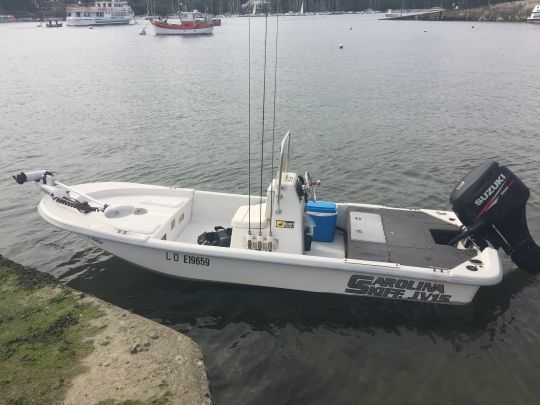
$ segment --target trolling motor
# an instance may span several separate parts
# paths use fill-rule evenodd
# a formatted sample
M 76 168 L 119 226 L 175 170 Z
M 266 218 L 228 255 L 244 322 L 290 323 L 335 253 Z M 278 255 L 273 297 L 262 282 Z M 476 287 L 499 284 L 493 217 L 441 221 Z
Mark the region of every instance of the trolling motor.
M 480 246 L 486 246 L 486 240 L 495 248 L 502 248 L 520 268 L 532 273 L 540 272 L 540 249 L 533 240 L 528 228 L 526 218 L 526 203 L 530 195 L 530 191 L 519 178 L 507 168 L 494 161 L 486 161 L 470 171 L 455 188 L 451 194 L 450 201 L 452 208 L 464 226 L 464 231 L 449 243 L 453 244 L 468 237 Z
M 31 172 L 21 172 L 13 177 L 18 184 L 22 184 L 33 181 L 41 191 L 48 195 L 55 201 L 60 204 L 76 209 L 80 212 L 86 214 L 101 211 L 108 218 L 120 218 L 130 215 L 135 211 L 135 207 L 131 205 L 110 205 L 102 202 L 80 192 L 60 182 L 56 178 L 56 172 L 48 170 L 40 170 Z M 90 203 L 95 205 L 91 207 Z
M 28 181 L 34 181 L 39 182 L 40 180 L 43 184 L 47 184 L 47 176 L 54 177 L 55 173 L 51 171 L 47 170 L 39 170 L 41 171 L 27 172 L 22 172 L 14 176 L 13 177 L 17 183 L 21 185 Z

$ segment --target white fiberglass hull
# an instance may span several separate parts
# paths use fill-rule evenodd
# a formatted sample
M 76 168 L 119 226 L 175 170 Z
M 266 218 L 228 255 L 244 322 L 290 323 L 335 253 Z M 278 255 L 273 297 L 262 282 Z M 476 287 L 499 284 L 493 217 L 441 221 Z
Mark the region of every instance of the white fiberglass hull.
M 225 226 L 239 206 L 248 201 L 246 196 L 125 183 L 95 183 L 76 186 L 77 191 L 114 204 L 131 203 L 144 209 L 145 214 L 107 220 L 101 211 L 85 214 L 54 201 L 46 195 L 37 207 L 42 217 L 56 227 L 78 234 L 102 249 L 128 261 L 156 272 L 170 276 L 197 280 L 243 284 L 316 292 L 449 304 L 464 304 L 470 302 L 480 286 L 497 284 L 502 279 L 502 270 L 497 252 L 489 247 L 479 251 L 473 250 L 474 260 L 481 263 L 474 271 L 469 270 L 473 262 L 466 261 L 452 268 L 431 268 L 402 265 L 398 263 L 346 259 L 342 245 L 317 243 L 309 254 L 295 254 L 197 245 L 197 235 L 205 230 L 212 230 L 214 224 Z M 366 206 L 358 204 L 339 204 L 341 212 L 350 206 L 371 208 L 390 209 L 382 206 Z M 430 215 L 443 217 L 453 213 L 438 211 L 418 210 Z
M 88 18 L 80 17 L 82 18 L 74 17 L 67 17 L 66 22 L 67 26 L 89 26 L 112 25 L 126 25 L 131 22 L 132 18 L 115 19 L 97 18 Z
M 266 252 L 247 252 L 261 256 L 256 258 L 237 255 L 229 249 L 216 247 L 176 245 L 170 242 L 158 241 L 141 246 L 86 236 L 90 242 L 100 248 L 116 256 L 153 271 L 170 276 L 204 281 L 221 282 L 323 293 L 329 293 L 446 304 L 467 304 L 474 298 L 479 286 L 453 283 L 448 276 L 434 277 L 414 278 L 404 269 L 388 269 L 374 263 L 345 263 L 341 267 L 315 259 L 296 263 L 286 257 L 276 258 L 275 254 Z

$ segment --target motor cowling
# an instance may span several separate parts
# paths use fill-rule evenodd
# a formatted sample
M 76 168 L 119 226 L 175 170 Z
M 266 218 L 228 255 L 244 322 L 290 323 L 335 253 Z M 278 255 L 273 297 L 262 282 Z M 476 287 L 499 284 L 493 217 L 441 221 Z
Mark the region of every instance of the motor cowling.
M 523 182 L 507 168 L 494 161 L 486 161 L 469 172 L 451 193 L 450 202 L 454 211 L 467 230 L 466 234 L 476 241 L 487 240 L 496 248 L 502 248 L 518 266 L 529 272 L 540 272 L 540 249 L 533 240 L 528 228 L 526 218 L 526 205 L 530 192 Z

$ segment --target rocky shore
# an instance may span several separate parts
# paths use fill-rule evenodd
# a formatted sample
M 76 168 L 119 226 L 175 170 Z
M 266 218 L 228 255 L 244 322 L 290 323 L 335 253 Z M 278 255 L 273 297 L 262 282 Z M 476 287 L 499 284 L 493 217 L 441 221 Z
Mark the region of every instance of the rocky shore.
M 62 285 L 49 275 L 16 264 L 0 256 L 0 403 L 14 404 L 39 403 L 88 404 L 146 403 L 165 404 L 212 404 L 202 352 L 191 339 L 169 328 Z
M 521 1 L 502 3 L 467 9 L 447 10 L 418 15 L 398 17 L 392 19 L 399 20 L 441 21 L 481 21 L 504 22 L 526 22 L 538 0 L 526 0 Z

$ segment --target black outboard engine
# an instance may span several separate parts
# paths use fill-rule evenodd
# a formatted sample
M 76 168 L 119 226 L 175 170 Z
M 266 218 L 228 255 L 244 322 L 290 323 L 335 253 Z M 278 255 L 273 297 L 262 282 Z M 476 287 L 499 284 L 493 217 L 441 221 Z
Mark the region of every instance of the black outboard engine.
M 467 229 L 462 234 L 455 238 L 454 242 L 465 237 L 470 237 L 479 245 L 485 244 L 485 240 L 489 241 L 495 248 L 502 248 L 520 268 L 535 273 L 540 271 L 540 249 L 533 240 L 528 229 L 526 218 L 526 203 L 530 195 L 529 189 L 507 168 L 494 161 L 486 161 L 471 171 L 456 187 L 451 194 L 450 201 L 453 210 Z

